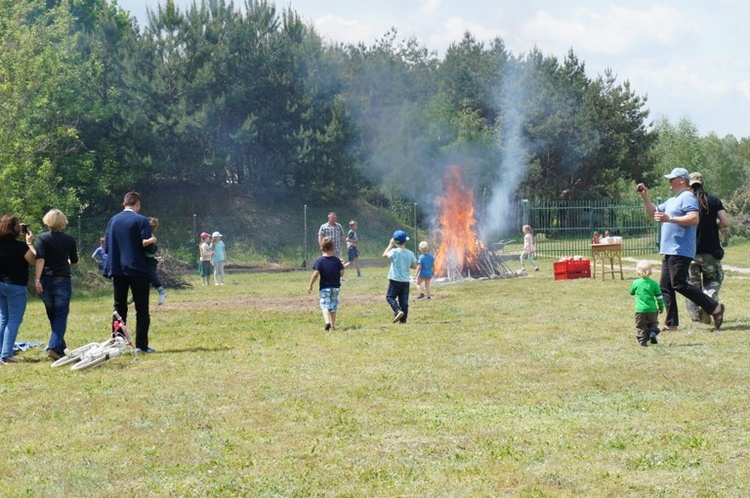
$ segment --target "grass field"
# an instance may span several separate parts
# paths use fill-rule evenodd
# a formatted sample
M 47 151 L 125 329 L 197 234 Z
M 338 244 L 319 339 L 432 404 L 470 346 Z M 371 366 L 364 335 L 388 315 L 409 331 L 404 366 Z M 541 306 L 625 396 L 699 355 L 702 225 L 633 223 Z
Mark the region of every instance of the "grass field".
M 365 278 L 346 278 L 336 332 L 324 333 L 316 297 L 306 294 L 309 272 L 230 275 L 226 286 L 170 291 L 166 305 L 152 309 L 151 345 L 159 352 L 138 358 L 121 357 L 88 372 L 54 369 L 38 347 L 21 354 L 19 364 L 1 366 L 0 496 L 514 496 L 524 497 L 593 496 L 739 497 L 750 495 L 750 310 L 745 300 L 750 293 L 749 277 L 738 271 L 728 272 L 721 295 L 728 308 L 724 328 L 717 334 L 709 326 L 692 324 L 683 311 L 681 332 L 660 334 L 660 344 L 643 349 L 635 341 L 632 298 L 627 294 L 635 265 L 626 263 L 626 280 L 553 280 L 552 260 L 540 260 L 541 270 L 523 278 L 434 285 L 435 299 L 412 301 L 408 326 L 393 325 L 385 299 L 385 268 L 364 268 Z M 71 347 L 108 337 L 110 294 L 75 297 L 66 338 Z M 42 302 L 32 297 L 18 340 L 46 341 L 47 329 Z M 750 268 L 750 246 L 731 246 L 725 264 Z

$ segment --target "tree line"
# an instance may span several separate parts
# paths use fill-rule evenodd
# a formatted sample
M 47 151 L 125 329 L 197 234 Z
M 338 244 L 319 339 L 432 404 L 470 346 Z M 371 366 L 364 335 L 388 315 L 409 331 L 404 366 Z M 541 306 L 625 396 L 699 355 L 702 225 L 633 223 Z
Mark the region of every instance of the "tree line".
M 486 45 L 467 33 L 440 57 L 414 39 L 401 40 L 394 29 L 370 45 L 326 42 L 290 8 L 279 11 L 273 2 L 246 0 L 242 10 L 223 0 L 203 0 L 183 11 L 167 0 L 151 13 L 142 29 L 131 15 L 107 0 L 0 0 L 0 211 L 39 217 L 52 206 L 73 214 L 106 212 L 130 188 L 148 191 L 159 185 L 232 186 L 254 194 L 325 202 L 360 197 L 378 205 L 435 198 L 445 166 L 458 162 L 481 202 L 489 203 L 496 185 L 511 182 L 514 197 L 542 200 L 632 197 L 635 182 L 646 181 L 659 186 L 660 175 L 676 164 L 702 170 L 710 189 L 727 199 L 744 191 L 750 169 L 750 144 L 747 138 L 700 136 L 690 119 L 650 121 L 647 100 L 609 71 L 591 78 L 572 49 L 561 59 L 532 48 L 525 54 L 512 54 L 499 38 Z

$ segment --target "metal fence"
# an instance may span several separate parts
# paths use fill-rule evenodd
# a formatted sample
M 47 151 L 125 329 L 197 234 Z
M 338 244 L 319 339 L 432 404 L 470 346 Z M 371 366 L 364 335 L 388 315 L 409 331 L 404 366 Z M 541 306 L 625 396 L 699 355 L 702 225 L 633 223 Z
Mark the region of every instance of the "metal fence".
M 221 232 L 227 248 L 228 262 L 235 265 L 259 267 L 303 267 L 319 256 L 317 234 L 320 226 L 327 221 L 327 215 L 331 208 L 300 205 L 297 210 L 257 215 L 251 213 L 240 216 L 202 216 L 191 214 L 159 218 L 160 226 L 156 233 L 160 250 L 176 260 L 192 265 L 197 261 L 200 232 Z M 522 224 L 533 226 L 538 256 L 559 258 L 566 255 L 589 254 L 592 232 L 596 230 L 623 237 L 623 251 L 625 255 L 649 254 L 657 250 L 658 235 L 655 223 L 648 217 L 641 203 L 597 201 L 535 203 L 526 200 L 519 202 L 508 218 L 509 231 L 504 234 L 492 234 L 493 239 L 515 239 L 518 245 L 509 246 L 510 252 L 520 250 Z M 337 210 L 338 218 L 346 233 L 350 219 L 358 222 L 359 247 L 362 258 L 379 258 L 395 229 L 405 229 L 410 235 L 409 247 L 416 251 L 419 240 L 430 239 L 433 229 L 423 218 L 417 205 L 410 209 L 402 207 L 400 211 L 378 209 L 365 204 L 358 204 Z M 104 234 L 109 217 L 83 216 L 72 220 L 67 230 L 77 239 L 82 261 L 93 260 L 89 257 L 98 246 L 100 237 Z
M 623 237 L 623 254 L 630 256 L 650 254 L 658 251 L 659 232 L 658 224 L 647 214 L 642 202 L 587 201 L 533 202 L 522 200 L 523 224 L 531 225 L 535 233 L 535 243 L 538 253 L 543 256 L 558 257 L 573 255 L 586 255 L 590 253 L 593 233 L 597 231 L 603 236 L 607 231 L 613 236 Z

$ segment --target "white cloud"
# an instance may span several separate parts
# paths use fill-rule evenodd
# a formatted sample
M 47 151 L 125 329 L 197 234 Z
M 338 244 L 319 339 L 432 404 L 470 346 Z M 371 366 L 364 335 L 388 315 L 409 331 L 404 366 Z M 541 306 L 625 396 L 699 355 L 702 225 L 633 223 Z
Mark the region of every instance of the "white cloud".
M 701 30 L 696 23 L 686 20 L 680 12 L 672 8 L 657 5 L 648 10 L 640 10 L 624 7 L 610 6 L 606 11 L 598 12 L 584 8 L 574 9 L 570 14 L 563 17 L 556 17 L 548 12 L 541 10 L 529 21 L 521 27 L 520 42 L 526 47 L 537 45 L 544 51 L 563 52 L 572 47 L 574 51 L 605 55 L 617 55 L 655 46 L 666 46 L 685 43 L 693 38 Z
M 314 20 L 315 30 L 323 37 L 335 42 L 350 43 L 355 44 L 363 41 L 368 45 L 378 38 L 385 34 L 388 28 L 385 28 L 368 23 L 361 22 L 357 20 L 347 19 L 332 15 L 325 15 Z
M 426 0 L 420 9 L 423 14 L 432 15 L 437 14 L 442 5 L 442 0 Z
M 750 80 L 748 80 L 737 83 L 735 88 L 746 100 L 750 101 Z

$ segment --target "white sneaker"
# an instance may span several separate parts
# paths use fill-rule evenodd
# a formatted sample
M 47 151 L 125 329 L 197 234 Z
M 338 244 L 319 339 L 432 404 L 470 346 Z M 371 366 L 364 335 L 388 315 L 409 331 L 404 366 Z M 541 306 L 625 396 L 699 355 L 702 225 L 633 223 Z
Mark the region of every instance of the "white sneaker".
M 162 305 L 165 301 L 167 296 L 166 292 L 163 291 L 158 293 L 159 296 L 158 301 L 158 305 Z
M 400 321 L 403 317 L 406 314 L 401 310 L 399 310 L 396 314 L 392 320 L 392 323 L 396 323 Z

